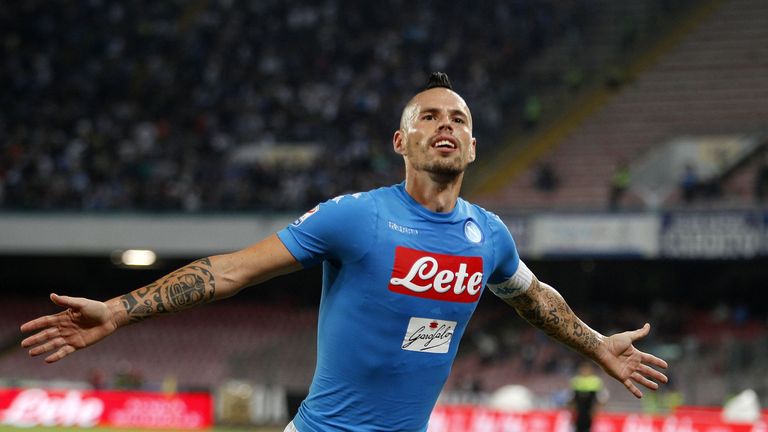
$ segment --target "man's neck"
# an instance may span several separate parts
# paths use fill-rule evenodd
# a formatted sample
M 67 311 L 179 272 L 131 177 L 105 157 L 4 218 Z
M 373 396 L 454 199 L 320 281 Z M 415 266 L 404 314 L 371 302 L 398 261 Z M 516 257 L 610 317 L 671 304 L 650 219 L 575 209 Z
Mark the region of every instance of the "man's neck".
M 459 194 L 463 177 L 463 173 L 451 179 L 442 179 L 427 175 L 406 175 L 406 179 L 405 190 L 413 199 L 429 210 L 440 213 L 447 213 L 453 210 L 456 204 Z

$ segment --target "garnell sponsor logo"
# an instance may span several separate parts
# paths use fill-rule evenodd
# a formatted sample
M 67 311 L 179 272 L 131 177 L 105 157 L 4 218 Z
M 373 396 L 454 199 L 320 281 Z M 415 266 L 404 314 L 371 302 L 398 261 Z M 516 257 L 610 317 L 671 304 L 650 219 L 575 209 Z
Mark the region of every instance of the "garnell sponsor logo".
M 89 427 L 96 425 L 104 410 L 104 404 L 100 399 L 83 397 L 79 391 L 67 391 L 60 395 L 54 395 L 40 389 L 30 389 L 19 392 L 11 402 L 8 408 L 0 413 L 0 423 L 21 427 L 30 427 L 39 425 L 48 426 L 55 425 Z
M 395 253 L 395 261 L 389 285 L 389 290 L 400 294 L 445 301 L 469 303 L 477 301 L 482 287 L 483 275 L 482 271 L 483 267 L 482 258 L 478 257 L 457 256 L 432 253 L 398 246 Z

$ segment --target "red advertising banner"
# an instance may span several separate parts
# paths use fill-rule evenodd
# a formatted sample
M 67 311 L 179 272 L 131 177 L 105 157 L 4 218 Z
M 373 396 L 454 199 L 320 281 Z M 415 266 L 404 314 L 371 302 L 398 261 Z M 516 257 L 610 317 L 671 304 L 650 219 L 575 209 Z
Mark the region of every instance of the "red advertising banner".
M 213 420 L 213 401 L 209 393 L 181 393 L 169 395 L 148 392 L 116 391 L 47 390 L 35 388 L 28 389 L 0 389 L 0 424 L 11 425 L 19 427 L 46 426 L 75 426 L 82 427 L 105 426 L 128 428 L 150 428 L 197 429 L 211 427 Z
M 568 432 L 572 430 L 570 412 L 563 410 L 516 412 L 505 412 L 473 406 L 437 406 L 431 415 L 428 432 Z M 724 423 L 720 418 L 720 409 L 692 409 L 688 408 L 667 416 L 656 416 L 620 413 L 604 413 L 597 416 L 592 427 L 593 432 L 768 432 L 768 422 L 764 414 L 762 420 L 752 424 L 740 424 Z

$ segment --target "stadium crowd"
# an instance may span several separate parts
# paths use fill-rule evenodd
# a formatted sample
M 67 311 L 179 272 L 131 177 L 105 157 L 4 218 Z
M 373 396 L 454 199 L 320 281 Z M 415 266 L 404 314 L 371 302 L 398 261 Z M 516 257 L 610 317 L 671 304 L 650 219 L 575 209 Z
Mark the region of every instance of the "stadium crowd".
M 473 108 L 476 132 L 484 154 L 507 132 L 530 123 L 530 101 L 542 87 L 572 85 L 583 59 L 575 56 L 558 76 L 525 76 L 525 63 L 552 44 L 568 44 L 574 53 L 583 53 L 600 7 L 600 1 L 517 1 L 473 3 L 470 15 L 463 3 L 430 4 L 390 0 L 373 8 L 363 2 L 342 0 L 282 2 L 268 1 L 155 2 L 144 0 L 114 3 L 101 0 L 55 3 L 28 1 L 9 4 L 0 11 L 1 99 L 4 108 L 0 114 L 0 209 L 31 209 L 195 211 L 304 208 L 336 194 L 398 181 L 402 173 L 388 142 L 406 99 L 422 84 L 427 71 L 446 70 Z M 309 169 L 288 162 L 244 162 L 233 155 L 246 144 L 264 147 L 309 143 L 320 150 Z

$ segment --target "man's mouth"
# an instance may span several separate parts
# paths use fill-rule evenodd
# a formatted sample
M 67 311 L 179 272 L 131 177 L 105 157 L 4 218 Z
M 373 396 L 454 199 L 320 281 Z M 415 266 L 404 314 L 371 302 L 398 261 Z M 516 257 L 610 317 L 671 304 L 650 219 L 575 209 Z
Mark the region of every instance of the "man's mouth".
M 448 140 L 439 140 L 433 144 L 433 147 L 440 149 L 454 149 L 456 148 L 456 144 Z

